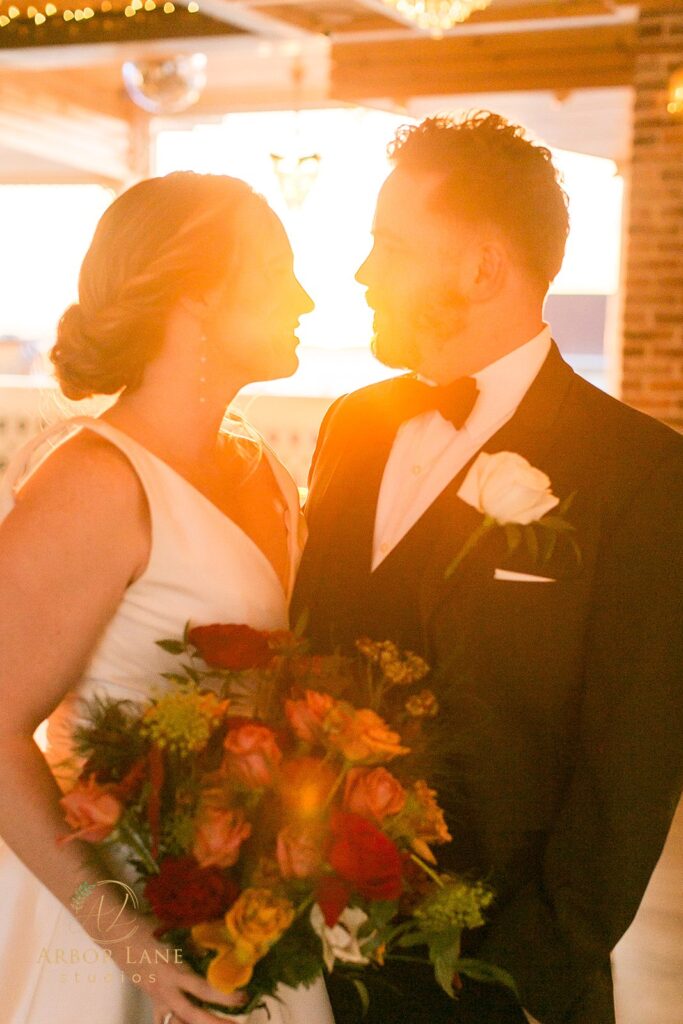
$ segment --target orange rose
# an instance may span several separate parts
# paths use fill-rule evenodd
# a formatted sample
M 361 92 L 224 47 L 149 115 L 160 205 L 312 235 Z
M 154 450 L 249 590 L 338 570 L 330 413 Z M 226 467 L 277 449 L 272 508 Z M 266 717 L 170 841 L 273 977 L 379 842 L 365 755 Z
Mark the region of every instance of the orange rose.
M 323 723 L 328 713 L 334 705 L 334 700 L 330 695 L 311 690 L 306 690 L 304 700 L 293 700 L 289 699 L 285 701 L 285 712 L 292 728 L 298 737 L 305 742 L 312 743 L 320 742 L 324 735 Z
M 278 832 L 276 850 L 278 863 L 283 878 L 307 878 L 316 872 L 322 861 L 323 834 L 320 829 L 304 825 L 289 824 Z
M 294 919 L 294 908 L 287 898 L 277 896 L 268 889 L 249 888 L 244 890 L 225 916 L 226 929 L 236 944 L 244 943 L 259 951 L 259 957 L 264 955 L 271 946 L 275 943 L 291 924 Z
M 205 805 L 201 810 L 197 819 L 193 849 L 193 854 L 200 867 L 205 868 L 213 865 L 223 868 L 231 867 L 238 860 L 241 843 L 251 835 L 251 826 L 246 820 L 241 809 L 224 809 Z
M 352 762 L 379 763 L 389 760 L 395 756 L 408 753 L 408 749 L 400 745 L 400 735 L 394 731 L 371 709 L 357 709 L 345 702 L 338 702 L 326 718 L 325 727 L 329 744 L 340 751 L 347 760 Z
M 288 759 L 280 767 L 280 798 L 288 815 L 301 819 L 308 819 L 316 817 L 321 813 L 330 792 L 337 781 L 338 773 L 321 758 L 305 757 Z
M 346 776 L 343 804 L 345 809 L 353 813 L 372 818 L 380 825 L 387 815 L 394 815 L 401 811 L 406 801 L 406 792 L 397 779 L 384 767 L 369 769 L 360 767 L 351 769 Z
M 120 818 L 123 808 L 121 801 L 112 794 L 109 787 L 99 785 L 92 774 L 86 782 L 79 781 L 73 789 L 58 802 L 65 813 L 67 824 L 78 831 L 57 841 L 61 844 L 77 839 L 95 843 L 100 842 L 109 836 Z
M 282 758 L 282 754 L 278 746 L 272 729 L 255 722 L 247 722 L 229 730 L 224 741 L 224 747 L 228 754 L 227 769 L 238 775 L 247 786 L 258 788 L 270 785 L 273 780 L 274 773 Z

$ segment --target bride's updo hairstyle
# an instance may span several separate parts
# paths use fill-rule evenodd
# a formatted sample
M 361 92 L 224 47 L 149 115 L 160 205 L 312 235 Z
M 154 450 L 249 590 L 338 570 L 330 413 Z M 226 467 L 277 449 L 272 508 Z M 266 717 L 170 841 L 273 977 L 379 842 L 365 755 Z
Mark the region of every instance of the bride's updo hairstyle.
M 245 182 L 226 176 L 180 172 L 139 182 L 118 197 L 101 217 L 79 274 L 79 302 L 68 307 L 59 323 L 56 342 L 50 353 L 60 387 L 67 398 L 78 400 L 95 395 L 115 394 L 124 388 L 132 390 L 141 382 L 147 363 L 157 354 L 162 344 L 168 315 L 181 297 L 198 298 L 233 275 L 257 208 L 267 205 Z

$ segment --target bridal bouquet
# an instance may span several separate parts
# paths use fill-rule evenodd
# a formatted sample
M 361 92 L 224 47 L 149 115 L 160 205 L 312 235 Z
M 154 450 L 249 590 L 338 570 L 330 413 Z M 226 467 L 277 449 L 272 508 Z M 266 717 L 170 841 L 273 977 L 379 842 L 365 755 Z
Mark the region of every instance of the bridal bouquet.
M 434 789 L 410 767 L 412 753 L 420 749 L 426 721 L 438 714 L 437 698 L 423 685 L 429 668 L 420 658 L 387 642 L 357 641 L 357 657 L 312 657 L 296 633 L 256 631 L 245 625 L 212 625 L 186 630 L 183 639 L 158 642 L 179 659 L 176 673 L 166 673 L 166 687 L 144 705 L 109 699 L 89 701 L 73 741 L 83 766 L 73 789 L 60 801 L 74 838 L 113 847 L 135 870 L 159 938 L 183 950 L 183 959 L 221 991 L 247 990 L 250 1009 L 279 985 L 308 985 L 325 969 L 346 972 L 366 1006 L 370 974 L 390 958 L 431 960 L 438 984 L 454 997 L 461 973 L 514 986 L 510 977 L 496 967 L 459 956 L 462 931 L 480 926 L 495 894 L 485 885 L 439 870 L 432 847 L 451 841 Z

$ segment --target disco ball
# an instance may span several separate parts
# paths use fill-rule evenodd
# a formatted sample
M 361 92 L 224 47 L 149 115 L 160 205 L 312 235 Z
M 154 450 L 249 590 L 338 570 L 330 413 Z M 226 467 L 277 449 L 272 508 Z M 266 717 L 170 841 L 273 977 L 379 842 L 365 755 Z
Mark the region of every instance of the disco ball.
M 162 58 L 127 61 L 122 65 L 122 75 L 125 88 L 132 101 L 147 112 L 160 115 L 177 113 L 185 110 L 197 102 L 206 84 L 206 55 L 199 53 Z

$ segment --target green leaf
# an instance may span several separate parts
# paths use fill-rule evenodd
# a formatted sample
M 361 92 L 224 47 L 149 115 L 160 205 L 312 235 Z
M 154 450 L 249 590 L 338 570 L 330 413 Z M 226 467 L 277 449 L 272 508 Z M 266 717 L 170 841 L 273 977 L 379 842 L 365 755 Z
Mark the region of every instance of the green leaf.
M 310 618 L 310 611 L 308 608 L 304 608 L 298 617 L 293 629 L 294 635 L 299 638 L 303 637 L 308 627 Z
M 450 932 L 430 942 L 429 947 L 430 959 L 434 966 L 436 980 L 442 988 L 451 998 L 455 998 L 455 993 L 453 989 L 453 977 L 456 972 L 460 954 L 460 933 L 455 941 Z
M 530 525 L 524 529 L 524 536 L 527 549 L 534 563 L 537 562 L 539 557 L 539 546 L 534 527 Z
M 544 563 L 548 562 L 552 555 L 556 546 L 558 534 L 553 531 L 547 531 L 542 540 L 541 554 L 542 562 Z
M 181 666 L 188 676 L 193 682 L 197 683 L 201 682 L 203 674 L 204 676 L 207 673 L 203 673 L 191 666 L 186 664 L 182 664 Z
M 580 547 L 578 543 L 574 537 L 569 537 L 568 539 L 570 543 L 575 554 L 578 566 L 581 567 L 583 563 L 582 553 Z
M 429 938 L 428 934 L 421 932 L 416 933 L 411 933 L 400 936 L 396 944 L 401 947 L 408 948 L 420 945 L 424 945 L 428 944 Z
M 538 525 L 545 528 L 563 532 L 570 532 L 576 529 L 574 525 L 556 515 L 549 516 L 544 517 L 538 521 Z
M 168 639 L 166 640 L 158 640 L 154 642 L 168 653 L 175 654 L 182 654 L 185 649 L 185 645 L 180 641 Z
M 575 490 L 560 503 L 557 507 L 557 514 L 562 516 L 568 511 L 572 504 L 578 492 Z
M 454 970 L 475 980 L 485 983 L 500 984 L 511 990 L 518 1000 L 519 995 L 515 981 L 509 972 L 493 964 L 470 958 L 463 958 L 456 961 Z
M 360 1000 L 362 1009 L 362 1018 L 365 1018 L 369 1009 L 370 1002 L 368 990 L 365 984 L 359 978 L 353 978 L 352 981 Z
M 506 536 L 508 547 L 508 555 L 512 554 L 517 549 L 521 543 L 523 534 L 521 529 L 518 524 L 509 523 L 504 525 L 504 531 Z

